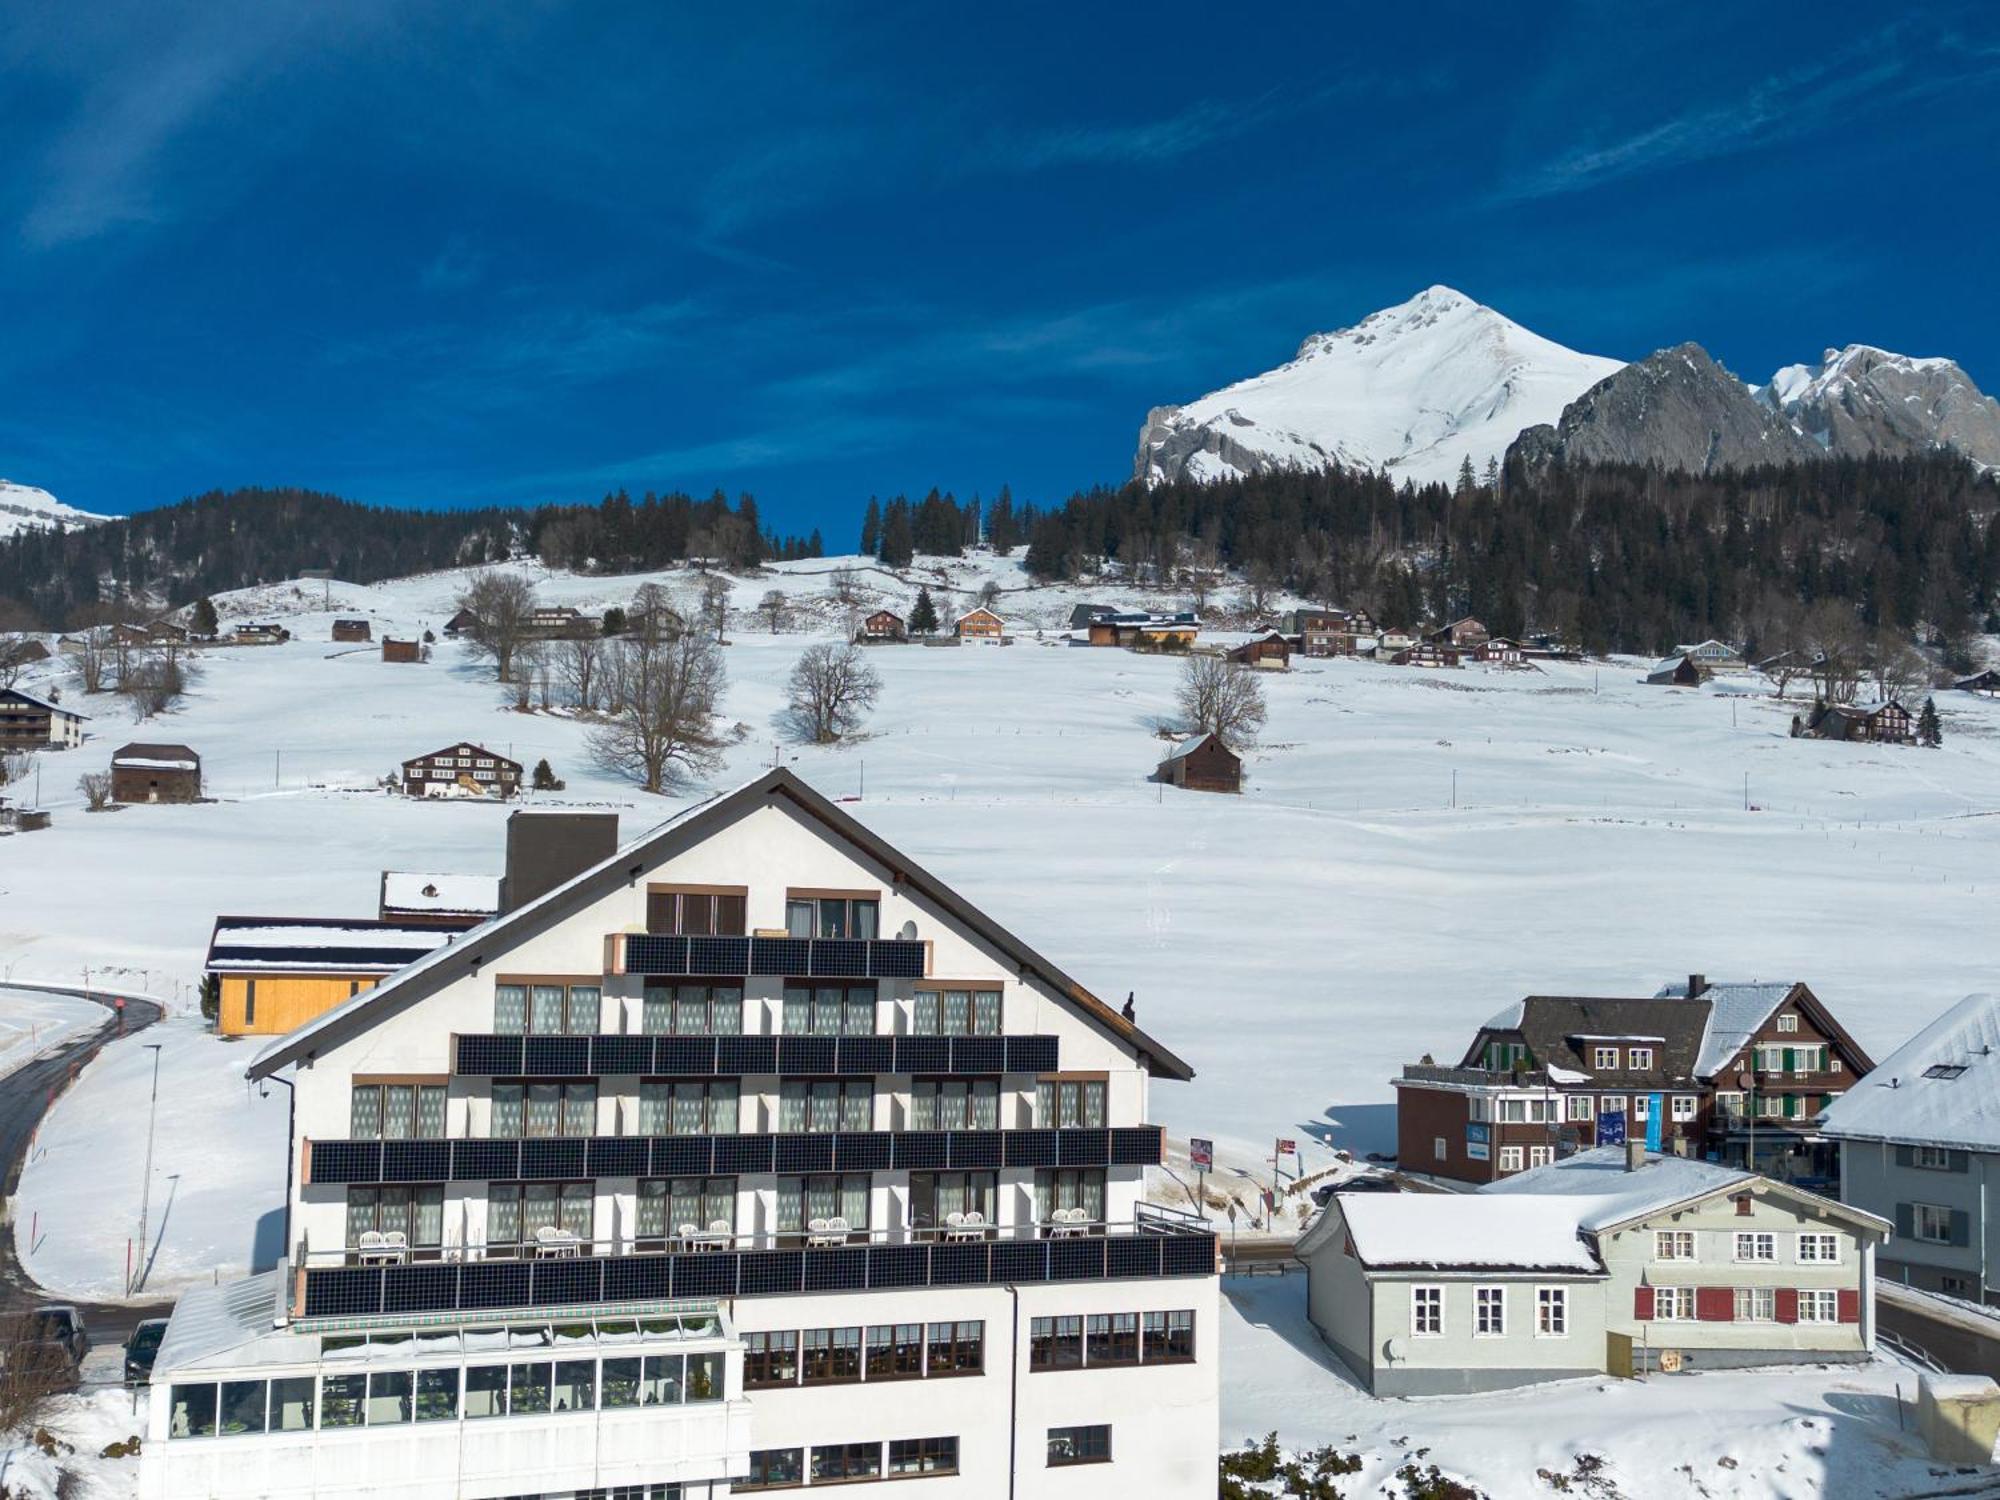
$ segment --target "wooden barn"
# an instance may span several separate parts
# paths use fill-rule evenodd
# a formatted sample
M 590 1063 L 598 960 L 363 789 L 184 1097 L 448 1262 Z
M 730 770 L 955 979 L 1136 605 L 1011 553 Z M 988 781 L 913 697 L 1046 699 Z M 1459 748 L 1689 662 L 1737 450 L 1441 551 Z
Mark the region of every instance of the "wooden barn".
M 1680 655 L 1667 658 L 1655 664 L 1649 671 L 1645 679 L 1646 684 L 1682 687 L 1699 687 L 1706 675 L 1690 655 Z
M 121 803 L 195 802 L 201 797 L 201 764 L 198 754 L 183 744 L 134 742 L 116 749 L 111 760 L 112 800 Z
M 1990 695 L 2000 695 L 2000 671 L 1989 669 L 1972 676 L 1959 679 L 1954 684 L 1955 690 Z
M 887 608 L 874 611 L 863 620 L 856 637 L 857 642 L 868 644 L 897 643 L 907 640 L 907 627 L 904 618 Z
M 1794 717 L 1792 733 L 1796 736 L 1844 741 L 1915 744 L 1914 716 L 1894 699 L 1872 707 L 1817 704 L 1805 718 Z
M 372 629 L 370 620 L 354 618 L 341 618 L 334 621 L 331 628 L 331 639 L 336 642 L 364 643 L 372 641 Z
M 233 643 L 240 645 L 269 645 L 282 643 L 290 639 L 290 631 L 278 623 L 244 623 L 236 626 L 232 635 Z
M 1160 763 L 1154 779 L 1188 790 L 1235 793 L 1241 790 L 1243 761 L 1212 733 L 1204 732 L 1185 741 Z
M 1227 653 L 1227 659 L 1233 663 L 1263 670 L 1288 670 L 1292 647 L 1285 637 L 1276 631 L 1271 632 L 1232 648 Z
M 1490 639 L 1490 633 L 1481 621 L 1473 617 L 1464 617 L 1445 626 L 1430 635 L 1427 639 L 1442 645 L 1463 650 L 1475 647 Z
M 447 638 L 456 639 L 477 628 L 479 624 L 478 618 L 468 609 L 460 608 L 443 627 L 443 633 Z
M 384 662 L 401 663 L 420 663 L 423 659 L 423 648 L 420 640 L 385 637 L 381 644 L 381 658 Z
M 412 797 L 481 796 L 511 797 L 519 790 L 522 777 L 521 763 L 469 742 L 462 742 L 402 763 L 403 792 Z
M 998 643 L 1003 640 L 1005 632 L 1004 620 L 991 610 L 980 605 L 959 618 L 954 625 L 954 634 L 959 640 Z

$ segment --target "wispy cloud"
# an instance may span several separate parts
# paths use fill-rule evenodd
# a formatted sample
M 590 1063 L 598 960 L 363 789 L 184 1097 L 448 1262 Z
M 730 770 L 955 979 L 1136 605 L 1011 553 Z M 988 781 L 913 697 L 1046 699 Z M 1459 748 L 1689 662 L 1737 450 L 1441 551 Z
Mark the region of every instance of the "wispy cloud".
M 1253 132 L 1268 122 L 1279 107 L 1276 96 L 1268 94 L 1242 104 L 1203 99 L 1174 115 L 1152 120 L 1068 125 L 989 138 L 993 167 L 1023 172 L 1068 165 L 1167 166 L 1195 153 Z

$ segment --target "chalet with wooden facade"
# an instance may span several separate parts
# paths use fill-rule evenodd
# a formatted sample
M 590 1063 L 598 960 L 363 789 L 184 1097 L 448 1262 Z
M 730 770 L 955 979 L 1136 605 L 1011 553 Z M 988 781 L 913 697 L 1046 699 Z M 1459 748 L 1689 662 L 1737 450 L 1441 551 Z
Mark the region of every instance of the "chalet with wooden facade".
M 1141 650 L 1179 650 L 1193 645 L 1200 632 L 1199 618 L 1191 611 L 1174 613 L 1142 612 L 1104 612 L 1092 619 L 1086 628 L 1089 645 L 1103 647 L 1122 647 Z
M 1204 732 L 1188 738 L 1158 765 L 1154 779 L 1187 790 L 1236 793 L 1241 791 L 1243 761 L 1212 733 Z
M 366 618 L 340 618 L 333 621 L 331 628 L 331 639 L 336 642 L 365 643 L 372 641 L 372 623 Z
M 1680 655 L 1666 658 L 1656 663 L 1649 670 L 1645 679 L 1646 684 L 1679 687 L 1699 687 L 1707 675 L 1691 656 Z
M 76 748 L 83 742 L 85 716 L 59 705 L 52 694 L 47 696 L 12 687 L 0 689 L 0 751 Z
M 1289 633 L 1297 639 L 1301 654 L 1311 657 L 1351 656 L 1375 642 L 1378 633 L 1376 623 L 1367 611 L 1326 608 L 1301 608 L 1291 611 Z
M 1741 648 L 1736 645 L 1711 638 L 1697 643 L 1676 645 L 1671 655 L 1689 657 L 1706 673 L 1725 673 L 1746 671 L 1747 667 Z
M 116 749 L 111 759 L 112 801 L 123 803 L 195 802 L 201 798 L 202 785 L 200 756 L 184 744 L 134 742 Z
M 443 634 L 449 639 L 457 639 L 478 628 L 479 624 L 478 618 L 469 608 L 460 608 L 443 627 Z
M 385 637 L 381 644 L 381 658 L 383 662 L 398 663 L 420 663 L 424 658 L 423 647 L 420 640 Z
M 546 639 L 573 638 L 582 635 L 599 633 L 599 626 L 572 606 L 538 606 L 530 610 L 524 622 L 525 632 L 530 635 Z
M 1819 1110 L 1874 1066 L 1868 1056 L 1803 983 L 1712 983 L 1695 974 L 1646 998 L 1530 996 L 1489 1019 L 1453 1067 L 1428 1061 L 1407 1066 L 1397 1081 L 1399 1162 L 1404 1170 L 1471 1182 L 1493 1181 L 1587 1148 L 1639 1139 L 1651 1150 L 1722 1161 L 1809 1183 L 1831 1180 L 1835 1161 L 1810 1128 Z
M 402 788 L 408 796 L 473 796 L 511 798 L 520 788 L 523 772 L 520 763 L 470 742 L 462 742 L 402 763 Z
M 1867 707 L 1819 703 L 1806 715 L 1793 717 L 1792 736 L 1842 741 L 1911 744 L 1916 742 L 1915 717 L 1896 700 Z
M 907 640 L 908 634 L 905 618 L 886 608 L 873 612 L 862 621 L 856 637 L 857 643 L 868 644 L 900 643 Z
M 998 614 L 983 606 L 978 606 L 958 618 L 954 624 L 953 635 L 962 642 L 1001 643 L 1005 636 L 1005 623 Z
M 1229 649 L 1226 655 L 1229 662 L 1257 669 L 1282 671 L 1289 668 L 1291 645 L 1284 636 L 1274 630 L 1254 639 Z
M 1459 667 L 1461 654 L 1458 649 L 1435 639 L 1428 639 L 1408 645 L 1390 655 L 1389 662 L 1393 665 L 1435 669 Z
M 1464 617 L 1428 634 L 1426 640 L 1462 651 L 1470 650 L 1490 639 L 1490 633 L 1485 625 L 1475 617 Z
M 1506 637 L 1492 637 L 1474 647 L 1471 654 L 1475 661 L 1483 664 L 1520 665 L 1525 662 L 1525 649 L 1521 642 Z
M 2000 671 L 1989 669 L 1974 675 L 1956 680 L 1953 685 L 1955 690 L 1983 694 L 1990 696 L 2000 695 Z
M 465 929 L 497 916 L 500 905 L 500 876 L 382 871 L 377 918 L 387 924 Z
M 218 980 L 220 1003 L 218 1027 L 223 1035 L 276 1035 L 291 1031 L 380 982 L 383 978 L 447 945 L 458 935 L 455 929 L 441 925 L 331 918 L 220 916 L 215 922 L 203 970 Z
M 272 622 L 245 622 L 234 627 L 231 638 L 233 643 L 239 645 L 271 645 L 283 643 L 291 638 L 291 633 L 285 626 Z

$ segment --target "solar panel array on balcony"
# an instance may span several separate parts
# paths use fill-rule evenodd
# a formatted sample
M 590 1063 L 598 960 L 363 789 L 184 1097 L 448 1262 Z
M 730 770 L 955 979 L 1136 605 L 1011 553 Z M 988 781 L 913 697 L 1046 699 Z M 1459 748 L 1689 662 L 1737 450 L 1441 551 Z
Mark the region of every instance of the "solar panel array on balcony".
M 898 1073 L 946 1073 L 969 1076 L 1052 1071 L 1058 1067 L 1059 1039 L 1045 1035 L 990 1037 L 868 1036 L 833 1037 L 749 1035 L 701 1036 L 635 1035 L 558 1036 L 468 1034 L 457 1036 L 453 1070 L 460 1075 L 576 1078 L 617 1075 L 688 1077 L 766 1074 L 864 1076 Z

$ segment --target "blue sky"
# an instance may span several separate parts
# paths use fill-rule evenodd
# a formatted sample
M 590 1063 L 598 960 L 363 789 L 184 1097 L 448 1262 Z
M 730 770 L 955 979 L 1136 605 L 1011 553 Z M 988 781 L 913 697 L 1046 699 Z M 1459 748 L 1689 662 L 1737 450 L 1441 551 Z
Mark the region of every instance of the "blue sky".
M 293 482 L 385 504 L 592 500 L 611 487 L 751 490 L 776 525 L 846 538 L 867 494 L 942 487 L 1044 500 L 1126 477 L 1143 413 L 1283 361 L 1302 339 L 1443 281 L 1576 348 L 1628 358 L 1692 337 L 1748 378 L 1852 340 L 1956 358 L 1987 388 L 2000 388 L 1999 9 L 1988 4 L 1793 8 L 1731 4 L 1086 6 L 271 3 L 0 3 L 0 473 L 92 510 L 129 511 L 213 487 Z

